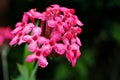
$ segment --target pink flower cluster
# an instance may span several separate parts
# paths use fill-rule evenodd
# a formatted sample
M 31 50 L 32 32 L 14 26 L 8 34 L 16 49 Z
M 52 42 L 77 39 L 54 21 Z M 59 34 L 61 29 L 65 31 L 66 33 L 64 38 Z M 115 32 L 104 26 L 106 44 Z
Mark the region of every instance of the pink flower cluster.
M 9 27 L 0 27 L 0 46 L 2 46 L 5 41 L 8 40 L 9 40 L 13 38 L 13 35 L 11 33 L 11 28 Z
M 27 62 L 32 62 L 36 60 L 38 60 L 38 65 L 43 68 L 45 68 L 48 64 L 48 62 L 46 58 L 47 57 L 52 54 L 53 54 L 53 50 L 56 54 L 61 55 L 65 55 L 69 62 L 71 62 L 73 67 L 75 66 L 76 62 L 76 60 L 80 57 L 81 53 L 80 50 L 81 42 L 79 38 L 78 39 L 77 34 L 80 34 L 82 30 L 79 26 L 83 26 L 83 25 L 76 15 L 74 15 L 75 11 L 74 9 L 69 9 L 65 7 L 61 7 L 58 5 L 52 5 L 46 9 L 46 11 L 41 13 L 36 11 L 36 9 L 32 9 L 28 12 L 25 12 L 23 16 L 22 22 L 18 22 L 16 25 L 16 27 L 12 32 L 15 36 L 10 43 L 11 46 L 15 44 L 21 45 L 19 44 L 23 43 L 27 43 L 28 45 L 28 49 L 34 54 L 30 54 L 26 59 Z

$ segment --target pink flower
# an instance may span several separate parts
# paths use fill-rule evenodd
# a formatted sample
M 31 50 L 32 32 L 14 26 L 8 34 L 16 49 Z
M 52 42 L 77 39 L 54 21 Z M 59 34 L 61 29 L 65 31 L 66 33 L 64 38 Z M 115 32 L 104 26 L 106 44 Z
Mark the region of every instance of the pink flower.
M 10 44 L 10 46 L 14 45 L 14 44 L 18 43 L 18 45 L 19 45 L 25 42 L 25 40 L 24 42 L 22 38 L 26 35 L 29 34 L 34 27 L 34 24 L 30 23 L 28 24 L 20 22 L 19 21 L 16 25 L 16 27 L 12 32 L 13 36 L 14 34 L 15 36 L 9 44 Z
M 71 34 L 71 40 L 70 37 L 66 38 L 68 37 L 64 37 L 63 40 L 64 43 L 67 47 L 66 54 L 66 58 L 67 56 L 68 61 L 72 63 L 72 67 L 74 67 L 76 63 L 76 61 L 80 56 L 81 55 L 80 48 L 81 44 L 82 45 L 80 40 L 78 40 L 78 37 L 73 37 Z
M 82 45 L 80 39 L 76 36 L 82 32 L 82 29 L 79 27 L 84 25 L 82 23 L 75 14 L 74 16 L 75 10 L 73 9 L 69 9 L 65 7 L 60 7 L 59 5 L 55 4 L 56 5 L 52 5 L 46 9 L 47 10 L 41 13 L 36 10 L 37 9 L 32 9 L 27 12 L 24 13 L 22 20 L 22 22 L 18 22 L 16 25 L 16 27 L 12 32 L 15 36 L 10 43 L 11 46 L 15 44 L 21 45 L 19 44 L 23 43 L 27 43 L 28 45 L 28 50 L 33 53 L 29 55 L 28 55 L 26 59 L 27 62 L 32 62 L 36 60 L 38 61 L 38 65 L 43 68 L 45 68 L 48 64 L 47 57 L 54 53 L 51 52 L 53 52 L 59 55 L 66 56 L 67 60 L 72 63 L 72 67 L 74 67 L 76 63 L 76 61 L 80 56 L 81 55 L 80 48 Z M 37 20 L 39 21 L 36 22 L 36 19 Z M 36 24 L 37 23 L 37 26 Z
M 11 28 L 9 27 L 0 27 L 0 45 L 1 47 L 6 40 L 10 40 L 14 37 L 13 36 L 11 33 Z
M 39 49 L 38 49 L 32 54 L 27 56 L 26 61 L 29 62 L 34 62 L 37 58 L 38 62 L 38 65 L 43 68 L 45 68 L 48 64 L 47 59 L 41 54 L 41 50 Z
M 41 53 L 44 57 L 45 57 L 49 56 L 52 50 L 52 46 L 48 44 L 43 44 L 45 45 L 42 45 L 41 49 L 40 47 Z
M 80 48 L 79 45 L 75 44 L 71 44 L 68 49 L 66 55 L 66 56 L 68 60 L 68 61 L 72 62 L 72 67 L 74 67 L 76 63 L 76 61 L 80 56 L 81 54 L 79 48 Z
M 36 11 L 36 9 L 33 9 L 29 10 L 29 12 L 25 12 L 23 16 L 22 22 L 23 22 L 27 23 L 29 19 L 34 23 L 35 22 L 35 18 L 42 19 L 40 20 L 45 21 L 45 17 L 44 14 L 41 13 Z
M 41 33 L 41 28 L 39 27 L 35 27 L 34 29 L 33 27 L 32 34 L 33 35 L 26 35 L 21 39 L 28 43 L 28 49 L 32 52 L 33 52 L 37 49 L 38 43 L 38 39 Z
M 63 55 L 65 53 L 66 49 L 66 45 L 59 43 L 60 44 L 55 44 L 54 49 L 55 49 L 55 53 L 56 51 L 59 55 Z

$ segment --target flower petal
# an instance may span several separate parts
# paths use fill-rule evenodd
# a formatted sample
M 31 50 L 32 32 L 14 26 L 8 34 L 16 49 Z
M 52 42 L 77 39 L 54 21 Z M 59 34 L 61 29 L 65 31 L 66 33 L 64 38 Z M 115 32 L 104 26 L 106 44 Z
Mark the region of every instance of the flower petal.
M 76 63 L 76 59 L 73 59 L 72 62 L 72 67 L 75 67 Z
M 33 36 L 28 35 L 24 35 L 26 36 L 22 36 L 24 37 L 22 38 L 25 42 L 30 43 L 32 40 L 33 42 L 32 37 Z
M 19 39 L 18 36 L 16 36 L 10 41 L 9 45 L 11 46 L 17 43 Z
M 15 34 L 22 30 L 22 27 L 17 27 L 10 33 Z
M 49 43 L 49 40 L 47 38 L 40 36 L 37 41 L 38 41 L 39 44 L 44 44 Z
M 38 59 L 38 64 L 40 67 L 45 68 L 48 64 L 47 59 L 41 55 Z
M 42 45 L 42 47 L 40 49 L 44 57 L 45 55 L 45 57 L 49 55 L 50 55 L 51 51 L 52 51 L 52 47 L 51 46 L 47 44 L 48 45 Z
M 63 26 L 64 25 L 59 25 L 58 24 L 57 29 L 60 33 L 64 33 L 65 32 Z
M 77 20 L 77 23 L 79 26 L 83 26 L 84 25 L 81 21 Z
M 32 34 L 33 35 L 40 35 L 42 31 L 40 27 L 35 27 L 34 29 L 33 27 Z
M 34 52 L 37 48 L 37 43 L 35 42 L 31 42 L 28 46 L 28 50 L 32 52 Z
M 53 31 L 51 34 L 51 38 L 50 36 L 51 40 L 56 41 L 60 40 L 61 38 L 62 33 L 61 35 L 61 33 L 57 31 Z
M 29 34 L 34 27 L 34 24 L 30 23 L 24 27 L 23 32 L 25 34 Z
M 76 41 L 79 46 L 82 46 L 82 44 L 79 38 L 77 36 Z
M 56 22 L 53 20 L 48 20 L 47 22 L 49 27 L 53 28 L 56 27 Z
M 29 18 L 27 14 L 26 15 L 26 11 L 23 16 L 22 21 L 23 22 L 27 23 L 28 22 L 28 18 Z
M 74 53 L 72 51 L 68 50 L 66 54 L 66 58 L 67 58 L 69 62 L 71 62 L 74 56 Z
M 73 44 L 71 44 L 70 47 L 71 50 L 79 50 L 80 46 L 75 43 Z
M 68 39 L 64 37 L 63 38 L 62 40 L 65 45 L 70 45 L 69 39 Z
M 44 14 L 43 14 L 39 12 L 35 12 L 34 18 L 37 18 L 43 20 L 41 21 L 45 21 L 45 17 Z
M 65 53 L 66 49 L 66 45 L 62 44 L 55 44 L 54 49 L 58 54 L 63 55 Z
M 34 62 L 37 58 L 35 54 L 34 53 L 32 54 L 27 56 L 26 61 L 29 62 Z

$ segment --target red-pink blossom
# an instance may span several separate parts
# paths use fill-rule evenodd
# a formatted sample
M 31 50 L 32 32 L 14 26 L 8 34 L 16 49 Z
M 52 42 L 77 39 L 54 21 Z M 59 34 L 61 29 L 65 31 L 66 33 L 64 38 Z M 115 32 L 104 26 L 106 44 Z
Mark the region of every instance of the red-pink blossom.
M 43 13 L 37 11 L 37 9 L 32 9 L 27 12 L 24 13 L 22 20 L 22 22 L 18 22 L 16 25 L 16 27 L 12 32 L 15 36 L 10 43 L 11 46 L 15 44 L 21 45 L 19 44 L 23 43 L 27 43 L 28 45 L 28 50 L 33 53 L 29 55 L 28 55 L 26 59 L 27 62 L 32 62 L 36 60 L 38 61 L 38 65 L 44 68 L 48 65 L 47 57 L 52 54 L 53 54 L 53 52 L 59 55 L 66 56 L 67 60 L 72 63 L 72 67 L 74 67 L 76 63 L 76 61 L 80 56 L 81 55 L 80 48 L 82 45 L 80 39 L 76 36 L 82 32 L 82 29 L 79 27 L 84 25 L 82 23 L 75 14 L 75 10 L 64 7 L 60 7 L 59 5 L 55 4 L 56 5 L 52 5 L 45 10 L 47 11 L 41 12 Z
M 13 37 L 12 33 L 11 35 L 11 29 L 12 31 L 11 27 L 0 27 L 0 46 L 2 46 L 6 39 L 7 40 L 11 40 Z

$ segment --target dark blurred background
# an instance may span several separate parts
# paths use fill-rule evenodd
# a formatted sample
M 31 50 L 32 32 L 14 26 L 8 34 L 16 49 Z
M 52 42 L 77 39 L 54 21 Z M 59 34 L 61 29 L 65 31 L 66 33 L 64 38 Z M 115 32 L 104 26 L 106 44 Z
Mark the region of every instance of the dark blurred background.
M 82 26 L 83 32 L 78 36 L 81 40 L 83 45 L 81 48 L 82 55 L 81 56 L 78 60 L 76 65 L 73 69 L 70 64 L 65 57 L 56 58 L 52 60 L 51 59 L 47 60 L 49 61 L 49 65 L 45 69 L 39 68 L 37 72 L 37 80 L 88 80 L 120 80 L 120 0 L 0 0 L 0 26 L 4 26 L 9 25 L 14 29 L 14 25 L 21 20 L 23 13 L 31 9 L 32 8 L 37 8 L 37 10 L 41 12 L 45 11 L 46 7 L 47 7 L 52 4 L 58 4 L 62 6 L 75 9 L 76 13 L 75 13 L 84 24 L 83 28 Z M 19 75 L 19 73 L 17 69 L 16 63 L 22 63 L 22 60 L 24 51 L 24 44 L 20 46 L 11 47 L 11 49 L 8 55 L 8 62 L 10 79 L 15 78 Z M 0 62 L 0 72 L 1 80 L 3 80 L 2 76 L 2 72 L 1 61 Z

